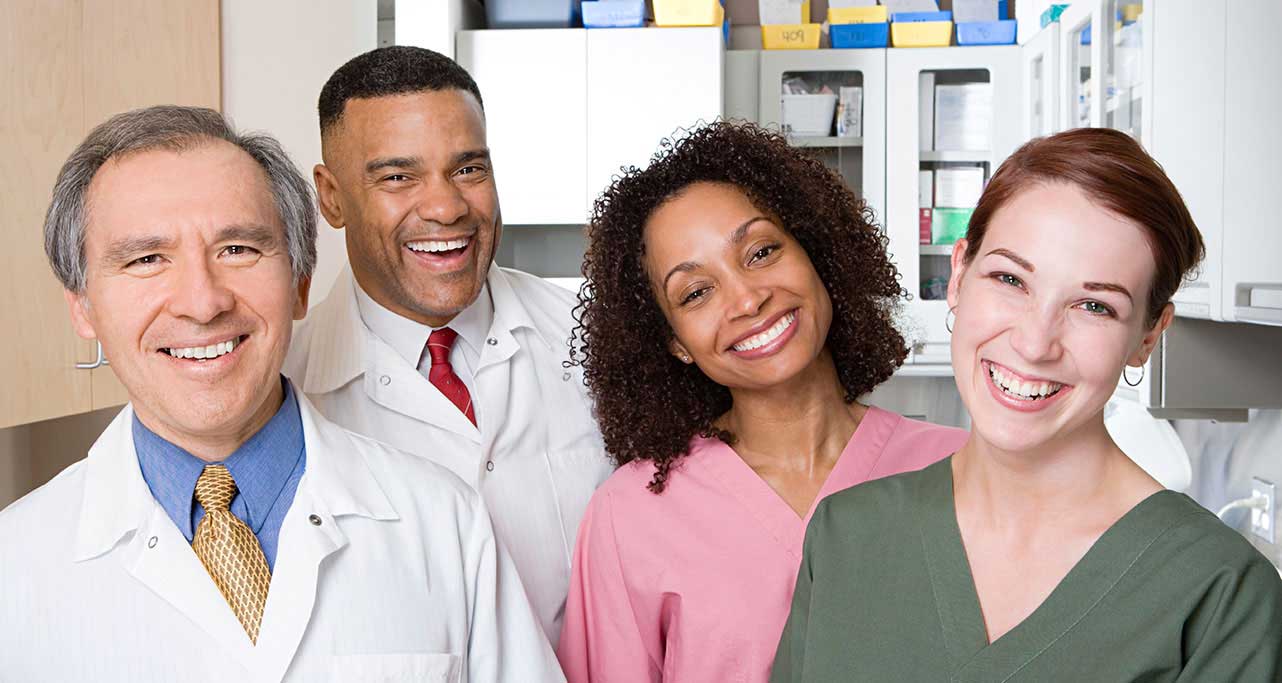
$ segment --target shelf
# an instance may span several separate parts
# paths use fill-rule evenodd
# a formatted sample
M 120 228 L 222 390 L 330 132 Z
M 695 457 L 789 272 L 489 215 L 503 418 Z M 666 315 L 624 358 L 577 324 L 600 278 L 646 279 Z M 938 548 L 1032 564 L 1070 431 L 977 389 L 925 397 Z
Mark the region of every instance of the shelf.
M 835 136 L 788 136 L 789 143 L 798 147 L 863 147 L 863 138 L 850 136 L 841 137 Z
M 897 369 L 894 374 L 900 377 L 949 377 L 953 376 L 953 370 L 950 363 L 918 363 L 906 362 Z
M 991 151 L 963 151 L 941 150 L 920 150 L 919 155 L 920 162 L 959 162 L 990 163 L 992 155 Z
M 932 245 L 919 245 L 919 253 L 923 256 L 952 256 L 953 245 Z

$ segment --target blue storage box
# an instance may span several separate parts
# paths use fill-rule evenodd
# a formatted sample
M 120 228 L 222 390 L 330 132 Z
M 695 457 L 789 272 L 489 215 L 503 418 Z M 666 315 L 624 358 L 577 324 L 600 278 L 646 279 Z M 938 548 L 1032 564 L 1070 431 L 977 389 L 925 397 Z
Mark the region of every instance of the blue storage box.
M 580 24 L 580 0 L 486 0 L 485 4 L 488 27 L 492 29 L 511 28 L 568 28 Z
M 993 22 L 965 22 L 956 24 L 956 41 L 959 46 L 972 45 L 1001 45 L 1014 44 L 1016 40 L 1017 20 L 1002 20 Z
M 846 24 L 836 24 L 830 25 L 830 39 L 832 48 L 842 49 L 865 48 L 884 48 L 889 46 L 889 23 L 880 23 Z
M 891 21 L 897 23 L 952 21 L 952 11 L 938 11 L 936 12 L 921 12 L 895 13 L 891 15 Z
M 645 0 L 595 0 L 582 2 L 581 9 L 584 26 L 588 28 L 624 28 L 641 27 L 645 26 L 646 6 Z

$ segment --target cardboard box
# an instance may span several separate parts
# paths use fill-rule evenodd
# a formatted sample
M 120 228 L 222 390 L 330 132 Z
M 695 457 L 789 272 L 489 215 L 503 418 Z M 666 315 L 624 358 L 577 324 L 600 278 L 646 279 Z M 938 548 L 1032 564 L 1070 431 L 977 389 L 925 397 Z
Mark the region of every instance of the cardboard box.
M 990 83 L 969 83 L 953 85 L 936 85 L 934 89 L 934 150 L 987 151 L 991 149 L 991 132 L 993 120 L 992 87 Z
M 836 115 L 837 123 L 837 136 L 842 137 L 860 137 L 862 133 L 862 88 L 858 86 L 840 86 L 838 95 L 839 97 Z
M 919 208 L 919 244 L 928 245 L 932 243 L 933 228 L 933 209 L 929 208 Z
M 930 170 L 919 170 L 919 208 L 931 208 L 935 205 L 934 196 L 934 172 Z
M 950 245 L 965 237 L 967 231 L 970 218 L 973 213 L 973 209 L 963 208 L 935 208 L 932 213 L 932 244 L 939 245 Z
M 974 208 L 977 204 L 984 187 L 984 169 L 980 166 L 942 168 L 935 171 L 934 206 L 952 208 Z

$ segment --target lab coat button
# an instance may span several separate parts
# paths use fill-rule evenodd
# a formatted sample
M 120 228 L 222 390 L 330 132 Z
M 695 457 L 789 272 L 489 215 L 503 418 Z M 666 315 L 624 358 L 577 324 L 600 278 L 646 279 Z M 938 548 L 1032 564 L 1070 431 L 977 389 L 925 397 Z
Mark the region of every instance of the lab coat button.
M 156 536 L 151 536 L 147 542 L 148 548 L 153 548 L 157 545 L 158 539 Z
M 319 526 L 323 523 L 320 517 L 314 514 L 310 514 L 308 518 L 309 522 L 315 526 Z
M 498 345 L 498 341 L 495 337 L 491 337 L 486 340 L 487 345 L 494 346 Z
M 565 372 L 562 377 L 563 381 L 570 381 L 572 374 L 569 372 Z
M 390 384 L 391 378 L 387 375 L 382 375 L 380 378 L 380 383 L 385 386 Z
M 486 470 L 490 472 L 492 472 L 493 471 L 495 466 L 493 461 L 491 460 L 492 461 L 487 461 L 486 466 Z

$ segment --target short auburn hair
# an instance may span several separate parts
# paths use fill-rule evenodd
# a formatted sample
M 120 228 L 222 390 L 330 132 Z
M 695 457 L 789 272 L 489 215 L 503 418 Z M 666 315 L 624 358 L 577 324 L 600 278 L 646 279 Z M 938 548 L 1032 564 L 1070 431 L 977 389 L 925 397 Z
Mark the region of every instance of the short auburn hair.
M 1018 194 L 1037 184 L 1071 183 L 1104 208 L 1137 225 L 1144 231 L 1157 265 L 1147 304 L 1147 326 L 1154 325 L 1182 282 L 1194 269 L 1205 255 L 1202 236 L 1179 192 L 1158 163 L 1129 135 L 1112 129 L 1098 128 L 1078 128 L 1027 142 L 1002 163 L 985 189 L 969 222 L 964 260 L 968 264 L 977 256 L 989 224 L 995 214 Z

